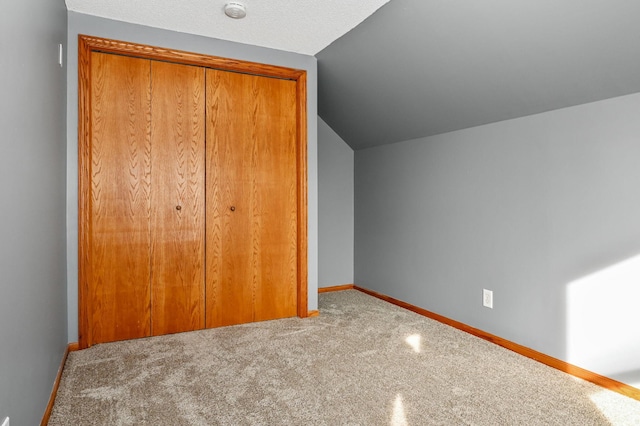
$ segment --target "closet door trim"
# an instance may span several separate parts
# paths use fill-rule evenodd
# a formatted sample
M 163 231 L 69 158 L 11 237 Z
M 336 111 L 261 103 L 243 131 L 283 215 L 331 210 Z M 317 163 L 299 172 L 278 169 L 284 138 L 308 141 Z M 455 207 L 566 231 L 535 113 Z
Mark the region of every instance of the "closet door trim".
M 78 182 L 79 269 L 78 290 L 79 345 L 81 349 L 90 346 L 93 340 L 90 327 L 89 290 L 90 262 L 88 249 L 91 245 L 90 212 L 91 166 L 91 52 L 108 53 L 210 68 L 228 71 L 292 80 L 296 82 L 297 92 L 297 171 L 298 193 L 297 209 L 298 219 L 297 245 L 298 249 L 297 264 L 298 273 L 297 294 L 297 313 L 300 318 L 309 317 L 308 302 L 307 229 L 308 225 L 307 182 L 307 90 L 306 71 L 290 68 L 194 53 L 79 34 L 78 39 Z

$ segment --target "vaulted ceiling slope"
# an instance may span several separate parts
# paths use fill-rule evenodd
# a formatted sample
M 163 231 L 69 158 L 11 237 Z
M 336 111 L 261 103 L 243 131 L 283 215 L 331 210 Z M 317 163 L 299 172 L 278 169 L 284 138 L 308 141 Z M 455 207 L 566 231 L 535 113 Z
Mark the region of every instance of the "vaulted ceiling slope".
M 65 0 L 68 10 L 132 23 L 248 44 L 310 55 L 315 54 L 361 22 L 389 0 L 234 0 L 243 3 L 248 14 L 244 19 L 236 20 L 226 17 L 223 11 L 225 6 L 230 0 L 81 0 Z
M 640 0 L 480 0 L 392 0 L 361 24 L 317 54 L 319 71 L 319 114 L 352 148 L 359 149 L 438 134 L 632 93 L 640 92 Z

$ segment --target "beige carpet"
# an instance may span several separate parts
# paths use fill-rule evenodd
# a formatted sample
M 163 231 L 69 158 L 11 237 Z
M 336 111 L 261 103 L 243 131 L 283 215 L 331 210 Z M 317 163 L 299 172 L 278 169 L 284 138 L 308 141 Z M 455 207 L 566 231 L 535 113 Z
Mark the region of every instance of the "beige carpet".
M 640 402 L 577 379 L 472 336 L 356 291 L 320 294 L 320 317 L 302 320 L 295 318 L 101 345 L 69 355 L 49 425 L 446 425 L 640 425 Z

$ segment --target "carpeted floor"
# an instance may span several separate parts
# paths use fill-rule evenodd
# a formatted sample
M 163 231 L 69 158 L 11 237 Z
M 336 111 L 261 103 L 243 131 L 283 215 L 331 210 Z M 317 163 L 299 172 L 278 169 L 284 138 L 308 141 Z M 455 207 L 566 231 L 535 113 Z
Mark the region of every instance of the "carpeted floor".
M 301 320 L 296 318 L 99 345 L 69 355 L 49 425 L 398 425 L 640 425 L 640 402 L 572 377 L 485 341 L 351 289 L 350 291 L 320 294 L 320 317 Z

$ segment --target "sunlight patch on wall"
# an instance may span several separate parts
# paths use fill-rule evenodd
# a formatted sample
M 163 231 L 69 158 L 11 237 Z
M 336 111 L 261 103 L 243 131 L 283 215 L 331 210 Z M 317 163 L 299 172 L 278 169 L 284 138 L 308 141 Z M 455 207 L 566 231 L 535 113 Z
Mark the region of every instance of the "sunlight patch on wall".
M 392 416 L 390 424 L 392 426 L 408 426 L 408 423 L 405 414 L 404 406 L 403 405 L 402 397 L 399 393 L 396 397 L 394 404 Z
M 421 336 L 418 334 L 413 334 L 408 336 L 405 340 L 405 341 L 416 353 L 420 353 L 421 349 Z
M 639 388 L 640 382 L 636 383 L 637 373 L 640 369 L 640 287 L 640 256 L 636 256 L 572 282 L 567 286 L 567 362 Z

